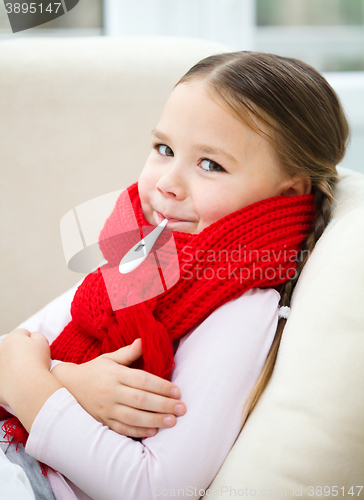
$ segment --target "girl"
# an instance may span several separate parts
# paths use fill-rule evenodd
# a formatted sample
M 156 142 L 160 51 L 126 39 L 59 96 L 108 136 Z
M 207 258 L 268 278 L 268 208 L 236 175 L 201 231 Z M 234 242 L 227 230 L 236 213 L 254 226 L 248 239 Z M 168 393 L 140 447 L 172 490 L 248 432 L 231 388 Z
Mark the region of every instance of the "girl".
M 0 402 L 9 405 L 30 434 L 26 446 L 27 453 L 63 474 L 67 480 L 51 469 L 47 476 L 56 498 L 120 499 L 189 496 L 198 498 L 213 479 L 240 431 L 244 406 L 244 419 L 248 418 L 272 373 L 294 286 L 309 255 L 328 222 L 337 175 L 335 167 L 344 154 L 349 129 L 337 96 L 322 76 L 303 62 L 268 54 L 235 52 L 208 57 L 192 67 L 174 88 L 152 137 L 153 148 L 139 180 L 121 195 L 101 234 L 100 245 L 109 264 L 86 277 L 75 295 L 73 289 L 23 325 L 28 330 L 15 330 L 0 346 Z M 116 266 L 127 250 L 116 236 L 115 228 L 132 231 L 134 222 L 147 233 L 166 217 L 173 234 L 179 265 L 180 278 L 165 292 L 145 301 L 148 286 L 156 286 L 147 260 L 142 274 L 126 279 L 119 274 Z M 46 340 L 37 332 L 46 315 L 50 319 L 46 331 L 51 343 L 52 359 L 64 360 L 49 372 L 50 354 Z M 167 270 L 167 278 L 176 278 L 167 253 L 160 250 L 160 267 Z M 125 436 L 147 437 L 149 428 L 161 430 L 140 443 Z M 126 367 L 142 355 L 142 371 Z M 172 389 L 181 390 L 184 402 L 173 399 Z M 66 312 L 72 300 L 72 319 Z M 184 414 L 175 426 L 175 415 Z

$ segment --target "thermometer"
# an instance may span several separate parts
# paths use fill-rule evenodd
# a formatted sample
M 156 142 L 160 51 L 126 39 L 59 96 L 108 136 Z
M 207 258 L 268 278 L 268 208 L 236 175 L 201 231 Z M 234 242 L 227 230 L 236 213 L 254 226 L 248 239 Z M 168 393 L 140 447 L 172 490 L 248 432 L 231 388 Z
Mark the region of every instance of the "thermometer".
M 119 272 L 122 274 L 126 274 L 136 269 L 146 258 L 152 249 L 156 241 L 163 230 L 167 226 L 168 220 L 166 217 L 155 229 L 131 248 L 124 256 L 121 261 L 119 265 Z

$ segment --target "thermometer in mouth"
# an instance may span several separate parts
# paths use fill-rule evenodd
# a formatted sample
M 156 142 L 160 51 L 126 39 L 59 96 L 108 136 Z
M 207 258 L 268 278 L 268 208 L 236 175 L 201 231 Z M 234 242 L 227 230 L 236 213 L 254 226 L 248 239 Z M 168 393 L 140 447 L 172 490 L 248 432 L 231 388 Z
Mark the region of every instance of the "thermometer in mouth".
M 167 226 L 168 220 L 166 217 L 153 231 L 143 238 L 128 251 L 124 256 L 121 261 L 119 265 L 119 272 L 122 274 L 126 274 L 136 269 L 146 258 L 152 249 L 156 241 L 163 230 Z

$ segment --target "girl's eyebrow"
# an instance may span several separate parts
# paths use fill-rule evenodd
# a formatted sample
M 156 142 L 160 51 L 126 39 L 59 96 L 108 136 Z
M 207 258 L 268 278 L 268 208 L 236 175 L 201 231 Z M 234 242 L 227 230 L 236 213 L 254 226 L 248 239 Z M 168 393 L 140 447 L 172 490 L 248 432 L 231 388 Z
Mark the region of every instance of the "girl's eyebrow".
M 204 153 L 208 154 L 212 154 L 221 156 L 225 156 L 229 160 L 238 164 L 238 162 L 235 157 L 223 149 L 222 148 L 212 147 L 207 145 L 203 145 L 195 144 L 193 146 L 194 148 L 199 150 Z M 155 128 L 151 131 L 152 135 L 153 135 L 164 141 L 169 142 L 170 140 L 167 135 Z

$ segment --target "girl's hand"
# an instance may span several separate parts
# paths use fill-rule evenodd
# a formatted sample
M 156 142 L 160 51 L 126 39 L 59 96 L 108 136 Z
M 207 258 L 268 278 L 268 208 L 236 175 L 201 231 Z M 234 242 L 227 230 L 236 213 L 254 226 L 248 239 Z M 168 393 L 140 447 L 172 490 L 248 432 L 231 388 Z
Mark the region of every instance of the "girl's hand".
M 31 333 L 24 329 L 18 329 L 7 335 L 0 345 L 0 402 L 11 407 L 26 429 L 29 431 L 36 416 L 47 399 L 62 386 L 49 372 L 50 362 L 50 351 L 47 339 L 39 333 L 35 332 Z
M 7 404 L 10 406 L 9 402 L 13 393 L 17 388 L 18 381 L 21 377 L 25 376 L 29 377 L 34 370 L 49 370 L 50 362 L 50 355 L 48 342 L 45 337 L 35 332 L 32 335 L 28 330 L 22 329 L 17 329 L 7 335 L 0 345 L 0 400 L 3 404 Z
M 79 365 L 71 363 L 61 363 L 56 365 L 51 372 L 70 392 L 84 409 L 97 420 L 116 432 L 126 436 L 139 438 L 155 435 L 159 427 L 171 427 L 175 425 L 177 416 L 185 414 L 186 409 L 185 404 L 175 398 L 179 397 L 179 388 L 170 382 L 166 380 L 141 370 L 127 367 L 142 355 L 141 339 L 137 339 L 133 344 L 111 353 L 102 355 L 91 361 Z

